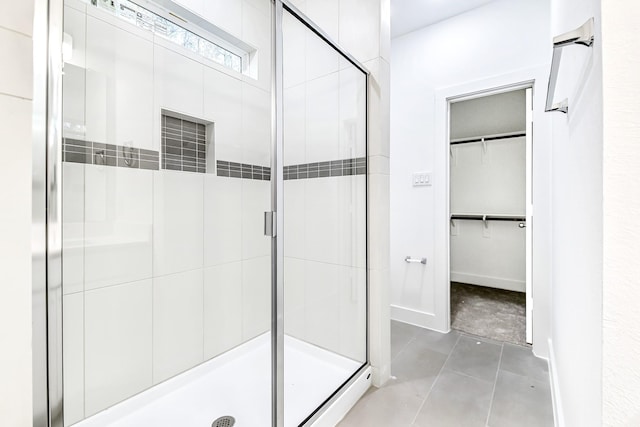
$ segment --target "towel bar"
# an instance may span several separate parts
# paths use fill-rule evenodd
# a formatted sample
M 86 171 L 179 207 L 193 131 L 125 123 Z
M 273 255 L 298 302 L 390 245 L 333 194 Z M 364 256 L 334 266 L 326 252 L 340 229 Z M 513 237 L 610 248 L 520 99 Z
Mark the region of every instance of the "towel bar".
M 568 99 L 555 103 L 553 102 L 558 75 L 561 56 L 563 47 L 571 45 L 580 45 L 588 47 L 592 47 L 594 40 L 594 18 L 590 18 L 587 22 L 577 29 L 558 36 L 553 39 L 553 54 L 545 110 L 545 112 L 558 111 L 568 114 Z

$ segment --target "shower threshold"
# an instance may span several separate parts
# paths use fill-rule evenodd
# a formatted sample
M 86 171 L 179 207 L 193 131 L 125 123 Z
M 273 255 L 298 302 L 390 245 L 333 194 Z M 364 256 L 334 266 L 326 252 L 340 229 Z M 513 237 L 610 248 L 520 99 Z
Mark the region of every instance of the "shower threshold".
M 219 356 L 136 395 L 78 423 L 73 427 L 138 427 L 143 426 L 166 427 L 198 427 L 211 425 L 212 421 L 228 414 L 235 418 L 235 427 L 269 427 L 271 422 L 271 396 L 270 333 L 265 333 Z M 286 335 L 285 338 L 285 426 L 297 426 L 356 371 L 360 368 L 361 363 Z

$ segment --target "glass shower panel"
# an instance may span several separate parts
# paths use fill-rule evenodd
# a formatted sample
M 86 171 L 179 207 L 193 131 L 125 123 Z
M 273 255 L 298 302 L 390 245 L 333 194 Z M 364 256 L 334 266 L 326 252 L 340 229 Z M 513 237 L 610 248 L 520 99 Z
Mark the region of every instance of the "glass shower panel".
M 145 25 L 120 13 L 133 2 L 95 2 L 64 0 L 63 151 L 63 351 L 64 425 L 204 426 L 223 416 L 233 416 L 239 425 L 268 426 L 271 414 L 270 324 L 271 266 L 270 239 L 263 235 L 263 212 L 270 210 L 271 95 L 270 90 L 270 2 L 266 0 L 241 8 L 238 0 L 238 19 L 253 24 L 251 34 L 231 34 L 258 49 L 252 56 L 262 61 L 249 65 L 258 78 L 246 76 L 162 35 L 156 23 L 184 25 L 164 8 L 177 7 L 175 13 L 188 21 L 191 14 L 171 1 L 143 3 L 163 20 L 146 15 Z M 212 28 L 200 29 L 191 23 L 189 31 L 206 39 Z M 211 17 L 210 26 L 223 24 Z
M 348 380 L 367 360 L 366 349 L 367 341 L 366 211 L 366 75 L 342 55 L 285 9 L 283 20 L 284 195 L 285 381 L 285 426 L 295 426 L 303 422 Z

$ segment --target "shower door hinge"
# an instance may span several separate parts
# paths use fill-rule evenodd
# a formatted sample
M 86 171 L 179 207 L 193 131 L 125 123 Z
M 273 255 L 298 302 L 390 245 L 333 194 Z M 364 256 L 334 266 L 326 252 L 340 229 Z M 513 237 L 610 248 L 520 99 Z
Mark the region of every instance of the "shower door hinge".
M 270 211 L 264 213 L 264 235 L 268 237 L 276 237 L 276 212 Z

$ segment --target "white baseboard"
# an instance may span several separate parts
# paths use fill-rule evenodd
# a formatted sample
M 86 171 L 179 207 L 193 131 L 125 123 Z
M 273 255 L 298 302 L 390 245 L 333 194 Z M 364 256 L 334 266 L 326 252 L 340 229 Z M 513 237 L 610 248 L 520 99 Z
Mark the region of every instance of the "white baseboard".
M 548 340 L 549 358 L 549 372 L 554 418 L 554 423 L 556 427 L 565 427 L 564 417 L 561 400 L 561 396 L 560 392 L 555 353 L 552 341 L 550 337 Z
M 340 397 L 319 416 L 311 425 L 311 427 L 333 427 L 337 425 L 353 407 L 371 386 L 371 367 L 367 367 L 359 376 L 358 379 L 349 386 Z
M 406 323 L 420 327 L 446 333 L 450 331 L 441 330 L 443 329 L 437 325 L 435 314 L 420 311 L 405 307 L 394 305 L 390 305 L 390 315 L 391 319 Z
M 519 292 L 525 292 L 526 288 L 526 282 L 523 280 L 506 279 L 497 277 L 485 276 L 452 271 L 450 274 L 450 280 L 453 282 L 472 284 L 489 287 Z

